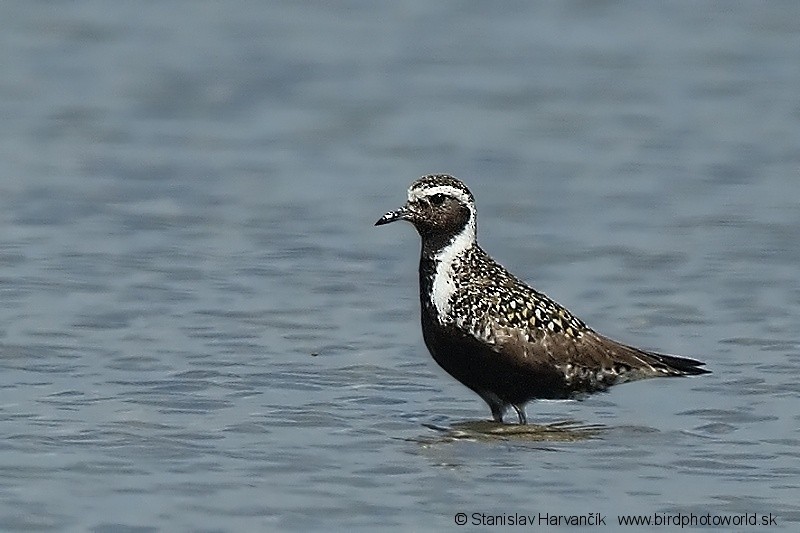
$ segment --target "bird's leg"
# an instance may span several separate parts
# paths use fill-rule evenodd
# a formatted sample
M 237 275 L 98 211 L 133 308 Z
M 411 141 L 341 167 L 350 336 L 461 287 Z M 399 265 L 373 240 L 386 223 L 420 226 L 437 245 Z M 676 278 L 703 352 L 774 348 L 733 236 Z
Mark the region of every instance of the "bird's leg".
M 491 404 L 490 405 L 494 421 L 498 423 L 503 423 L 503 413 L 504 409 L 501 405 Z
M 527 420 L 525 412 L 524 407 L 515 404 L 511 404 L 513 408 L 516 412 L 519 420 L 519 424 L 521 425 L 525 425 L 527 424 Z
M 476 391 L 489 406 L 491 410 L 494 421 L 503 424 L 503 416 L 506 404 L 494 393 L 489 391 Z

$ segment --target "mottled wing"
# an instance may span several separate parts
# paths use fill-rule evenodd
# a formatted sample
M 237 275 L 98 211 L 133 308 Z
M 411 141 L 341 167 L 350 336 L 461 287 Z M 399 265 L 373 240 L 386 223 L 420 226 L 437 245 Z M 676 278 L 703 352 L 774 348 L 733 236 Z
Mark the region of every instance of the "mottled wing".
M 491 343 L 499 357 L 514 359 L 519 365 L 536 367 L 549 366 L 562 373 L 566 387 L 579 391 L 601 390 L 617 383 L 660 376 L 676 376 L 708 373 L 705 369 L 700 368 L 701 362 L 691 359 L 650 352 L 616 342 L 587 328 L 575 336 L 538 330 L 502 327 L 496 327 L 492 339 L 484 339 Z
M 533 289 L 504 269 L 476 246 L 469 252 L 475 255 L 466 257 L 481 265 L 480 274 L 461 280 L 465 283 L 454 296 L 453 307 L 470 310 L 456 320 L 456 326 L 466 334 L 491 347 L 498 357 L 514 365 L 527 368 L 547 369 L 561 374 L 567 389 L 578 391 L 601 390 L 615 383 L 658 376 L 673 376 L 706 373 L 699 361 L 641 350 L 612 340 L 597 333 L 563 307 L 545 295 Z
M 604 344 L 598 341 L 591 330 L 586 330 L 575 336 L 536 329 L 497 327 L 490 341 L 498 357 L 513 360 L 519 367 L 538 368 L 548 368 L 560 374 L 565 389 L 577 392 L 587 392 L 605 389 L 614 384 L 636 378 L 631 369 L 644 367 L 644 362 L 627 354 L 610 353 Z

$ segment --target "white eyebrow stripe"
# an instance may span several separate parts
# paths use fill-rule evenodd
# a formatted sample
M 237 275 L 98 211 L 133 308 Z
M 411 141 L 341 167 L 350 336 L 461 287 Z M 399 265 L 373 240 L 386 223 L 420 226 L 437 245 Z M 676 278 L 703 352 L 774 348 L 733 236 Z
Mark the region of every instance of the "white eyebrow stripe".
M 471 206 L 472 201 L 464 191 L 448 185 L 441 185 L 422 189 L 416 188 L 409 189 L 408 194 L 409 201 L 413 201 L 425 197 L 429 197 L 438 194 L 443 194 L 454 197 L 458 199 L 467 206 Z

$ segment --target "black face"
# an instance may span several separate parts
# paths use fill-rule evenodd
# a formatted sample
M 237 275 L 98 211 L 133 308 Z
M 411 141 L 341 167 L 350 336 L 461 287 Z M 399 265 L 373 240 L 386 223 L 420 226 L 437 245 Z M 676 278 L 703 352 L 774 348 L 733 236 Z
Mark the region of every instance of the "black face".
M 471 206 L 465 202 L 471 202 L 471 197 L 460 190 L 448 187 L 434 187 L 416 184 L 411 189 L 409 195 L 409 201 L 399 209 L 385 214 L 375 225 L 381 225 L 400 220 L 406 220 L 412 223 L 423 237 L 436 236 L 451 236 L 460 232 L 470 221 L 472 215 Z
M 474 203 L 473 196 L 465 185 L 452 176 L 440 174 L 424 176 L 412 184 L 408 194 L 409 200 L 403 207 L 385 214 L 375 225 L 381 225 L 400 220 L 412 222 L 422 237 L 425 247 L 432 249 L 445 244 L 454 236 L 460 233 L 469 224 L 474 224 Z
M 470 220 L 471 212 L 469 206 L 464 204 L 462 199 L 447 193 L 431 191 L 431 194 L 426 194 L 423 190 L 405 205 L 410 215 L 407 219 L 414 224 L 421 236 L 444 235 L 454 235 L 460 232 Z

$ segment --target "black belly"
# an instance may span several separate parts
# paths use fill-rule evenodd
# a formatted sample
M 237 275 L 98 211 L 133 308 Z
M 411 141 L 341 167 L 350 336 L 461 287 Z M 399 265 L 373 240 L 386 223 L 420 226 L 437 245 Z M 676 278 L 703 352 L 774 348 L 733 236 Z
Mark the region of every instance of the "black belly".
M 521 405 L 532 399 L 563 399 L 572 397 L 576 391 L 570 389 L 562 372 L 550 365 L 521 360 L 495 351 L 471 337 L 464 334 L 452 327 L 441 326 L 423 317 L 423 334 L 425 342 L 435 361 L 447 372 L 467 387 L 478 393 L 489 392 L 500 398 L 504 403 Z

